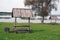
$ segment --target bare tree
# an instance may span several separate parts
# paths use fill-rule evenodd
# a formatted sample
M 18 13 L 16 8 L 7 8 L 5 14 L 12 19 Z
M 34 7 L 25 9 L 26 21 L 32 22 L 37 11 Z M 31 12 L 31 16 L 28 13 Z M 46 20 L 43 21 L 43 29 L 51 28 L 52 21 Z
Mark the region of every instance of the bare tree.
M 36 10 L 36 8 L 38 8 L 37 12 L 38 11 L 37 13 L 41 16 L 42 16 L 43 20 L 42 18 L 42 23 L 44 23 L 44 17 L 47 16 L 48 16 L 52 9 L 58 10 L 57 9 L 56 4 L 55 4 L 57 0 L 25 0 L 25 5 L 28 6 L 32 6 L 32 10 Z

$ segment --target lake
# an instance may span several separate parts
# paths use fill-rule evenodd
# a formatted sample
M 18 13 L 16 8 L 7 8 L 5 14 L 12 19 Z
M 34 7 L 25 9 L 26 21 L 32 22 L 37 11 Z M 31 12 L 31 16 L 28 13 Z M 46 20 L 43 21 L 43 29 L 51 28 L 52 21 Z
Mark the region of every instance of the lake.
M 0 22 L 14 22 L 14 18 L 12 18 L 12 12 L 0 12 Z M 17 22 L 20 23 L 27 23 L 29 21 L 25 19 L 24 20 L 20 18 L 17 18 Z M 40 18 L 39 21 L 36 17 L 35 20 L 29 20 L 33 23 L 41 23 L 41 22 Z M 46 18 L 48 19 L 43 21 L 46 23 L 50 23 L 51 21 L 50 19 L 49 21 L 49 16 Z M 57 16 L 59 20 L 58 20 L 55 22 L 60 23 L 60 16 L 58 14 Z M 53 21 L 54 23 L 54 20 Z

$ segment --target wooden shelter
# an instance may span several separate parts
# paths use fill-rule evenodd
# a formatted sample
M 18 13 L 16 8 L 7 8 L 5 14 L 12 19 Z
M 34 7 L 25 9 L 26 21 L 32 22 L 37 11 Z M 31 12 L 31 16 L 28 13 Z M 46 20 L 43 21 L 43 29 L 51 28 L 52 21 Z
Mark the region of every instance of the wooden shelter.
M 17 25 L 16 27 L 17 20 L 16 22 L 17 19 L 16 18 L 19 18 L 24 17 L 28 18 L 28 27 L 29 28 L 25 29 L 30 31 L 30 18 L 34 16 L 31 9 L 27 9 L 21 8 L 13 8 L 12 12 L 12 16 L 13 18 L 14 16 L 15 20 L 14 24 L 15 30 L 18 30 L 18 29 L 16 29 Z M 21 30 L 20 28 L 19 31 L 20 30 Z M 22 30 L 24 30 L 23 28 Z

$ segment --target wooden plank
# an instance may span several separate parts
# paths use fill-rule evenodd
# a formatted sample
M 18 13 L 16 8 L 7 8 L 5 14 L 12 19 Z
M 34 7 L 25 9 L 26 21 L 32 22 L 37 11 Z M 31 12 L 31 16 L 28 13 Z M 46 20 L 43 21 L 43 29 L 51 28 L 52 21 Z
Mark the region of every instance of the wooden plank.
M 32 9 L 28 9 L 20 8 L 13 8 L 12 13 L 13 13 L 13 17 L 18 17 L 16 18 L 23 17 L 33 17 L 34 16 L 32 12 Z

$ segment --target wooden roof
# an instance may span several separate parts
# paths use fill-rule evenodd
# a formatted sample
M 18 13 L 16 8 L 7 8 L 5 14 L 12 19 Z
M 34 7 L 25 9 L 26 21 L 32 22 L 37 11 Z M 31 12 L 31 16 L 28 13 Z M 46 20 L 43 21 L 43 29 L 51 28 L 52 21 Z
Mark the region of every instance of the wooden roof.
M 12 16 L 15 17 L 19 17 L 17 18 L 22 17 L 33 17 L 33 14 L 31 9 L 27 9 L 21 8 L 13 8 L 12 12 Z

